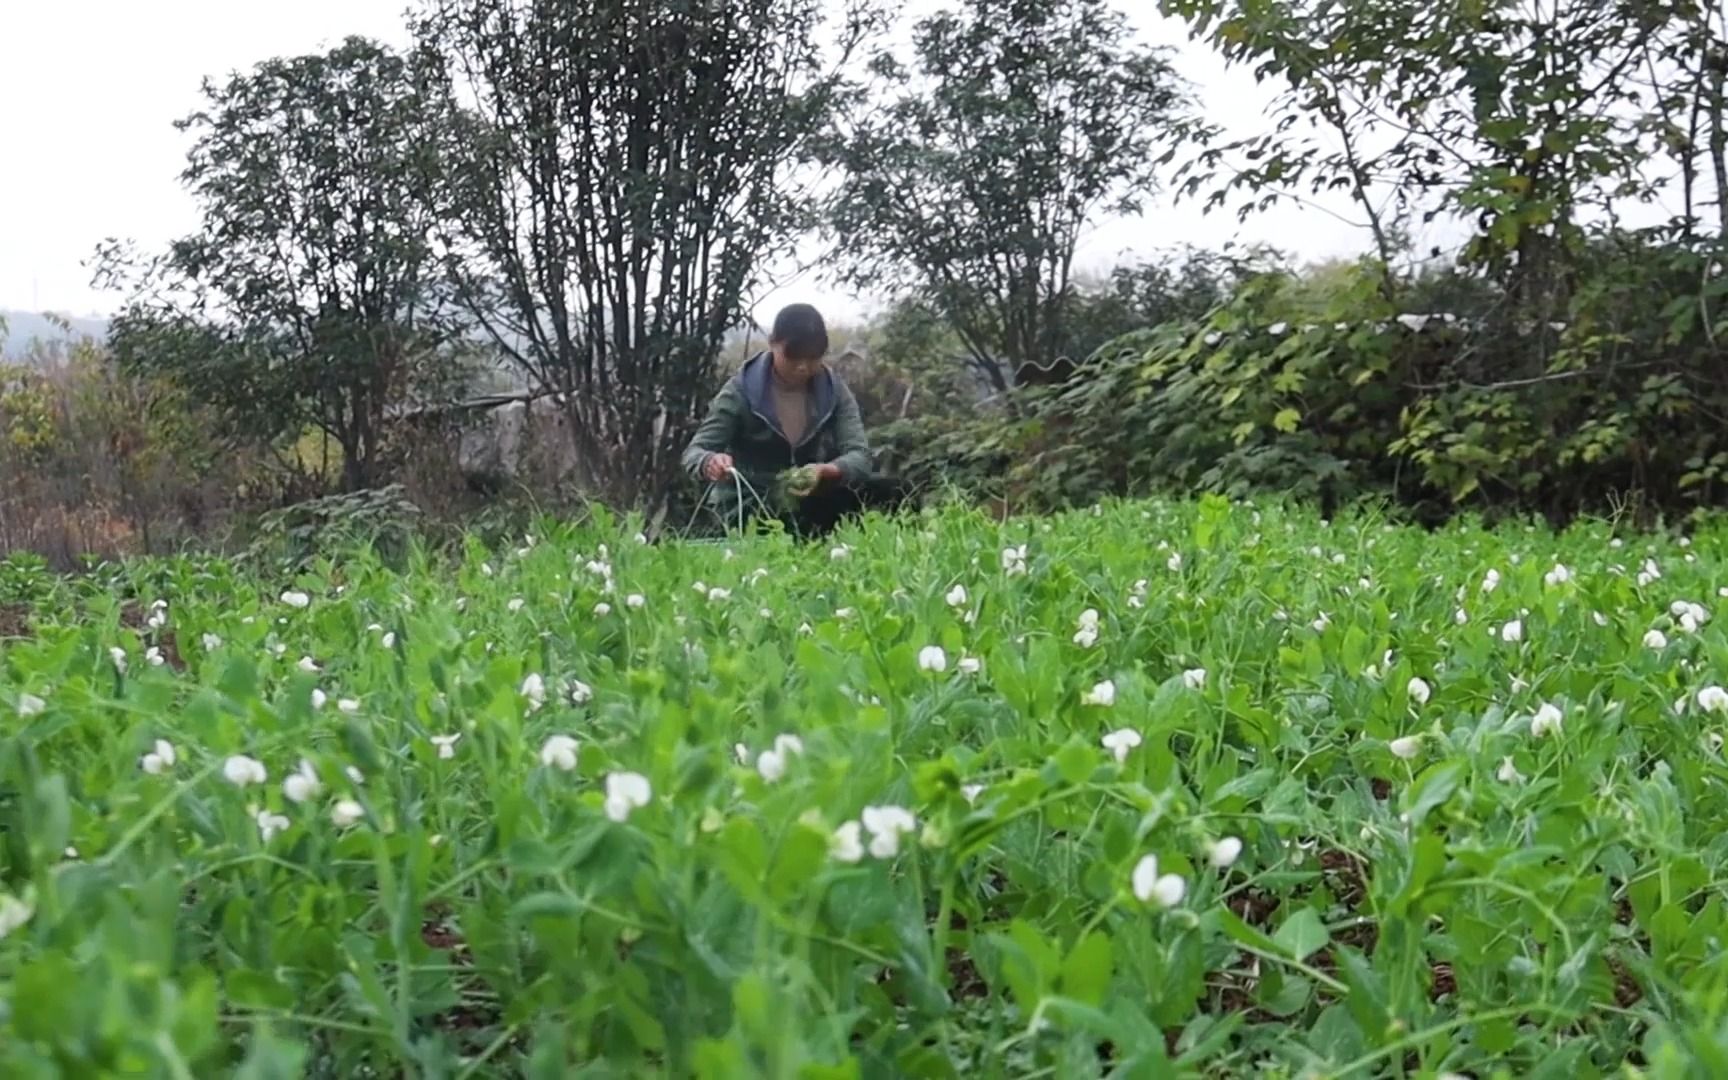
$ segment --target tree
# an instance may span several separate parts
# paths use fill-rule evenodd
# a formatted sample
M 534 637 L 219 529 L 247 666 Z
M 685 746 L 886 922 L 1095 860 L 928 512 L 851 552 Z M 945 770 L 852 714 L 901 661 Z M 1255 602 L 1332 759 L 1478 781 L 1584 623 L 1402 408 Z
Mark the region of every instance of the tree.
M 1563 310 L 1591 216 L 1612 222 L 1621 206 L 1655 201 L 1670 183 L 1662 164 L 1680 163 L 1688 228 L 1694 220 L 1700 163 L 1719 178 L 1718 203 L 1728 190 L 1721 125 L 1722 13 L 1719 0 L 1491 0 L 1464 5 L 1375 0 L 1162 0 L 1162 11 L 1184 18 L 1230 60 L 1251 65 L 1257 78 L 1287 81 L 1271 132 L 1210 147 L 1186 167 L 1185 192 L 1206 194 L 1209 208 L 1242 196 L 1241 215 L 1286 199 L 1333 190 L 1347 191 L 1364 212 L 1383 266 L 1383 293 L 1394 303 L 1400 284 L 1391 267 L 1404 248 L 1404 223 L 1450 216 L 1477 225 L 1461 262 L 1500 281 L 1522 315 L 1541 323 Z
M 745 321 L 748 296 L 809 221 L 809 194 L 798 168 L 809 138 L 826 122 L 847 56 L 874 26 L 869 9 L 850 3 L 838 27 L 830 27 L 821 0 L 647 3 L 638 0 L 431 0 L 415 24 L 418 38 L 443 61 L 452 93 L 442 231 L 463 302 L 504 353 L 540 387 L 561 395 L 590 488 L 618 498 L 638 497 L 665 484 L 716 386 L 715 360 L 728 332 Z
M 176 125 L 196 136 L 182 180 L 199 207 L 200 227 L 161 256 L 140 262 L 125 247 L 110 242 L 99 255 L 98 281 L 133 291 L 111 335 L 120 360 L 136 370 L 168 375 L 222 412 L 231 429 L 255 437 L 296 435 L 309 424 L 325 432 L 342 448 L 345 488 L 355 490 L 370 483 L 380 454 L 385 407 L 435 371 L 440 350 L 457 334 L 453 305 L 440 300 L 427 190 L 436 168 L 427 142 L 429 107 L 438 103 L 415 64 L 370 41 L 352 38 L 326 54 L 271 60 L 223 82 L 204 82 L 205 106 Z
M 963 340 L 969 358 L 1002 393 L 1009 389 L 1012 370 L 1030 361 L 1048 362 L 1062 347 L 1075 252 L 1085 228 L 1103 213 L 1136 213 L 1181 139 L 1199 130 L 1186 116 L 1181 84 L 1160 50 L 1132 45 L 1126 20 L 1104 0 L 967 0 L 958 11 L 929 16 L 915 27 L 910 63 L 885 50 L 872 63 L 881 84 L 875 96 L 854 98 L 845 131 L 824 143 L 824 159 L 843 170 L 827 216 L 848 280 L 862 287 L 921 295 L 939 310 Z

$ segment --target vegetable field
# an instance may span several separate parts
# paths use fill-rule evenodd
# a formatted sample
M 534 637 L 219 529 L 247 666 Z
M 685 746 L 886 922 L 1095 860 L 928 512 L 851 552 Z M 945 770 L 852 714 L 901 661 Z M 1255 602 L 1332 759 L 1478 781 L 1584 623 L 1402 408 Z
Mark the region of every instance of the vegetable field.
M 866 524 L 818 547 L 777 537 L 643 546 L 629 522 L 549 523 L 515 546 L 385 565 L 364 553 L 275 579 L 217 560 L 144 561 L 74 581 L 0 566 L 0 817 L 0 1075 L 43 1076 L 1267 1077 L 1728 1076 L 1728 971 L 1721 956 L 1728 857 L 1728 641 L 1723 632 L 1728 530 L 1618 536 L 1608 527 L 1419 530 L 1209 499 L 1001 523 L 957 512 Z

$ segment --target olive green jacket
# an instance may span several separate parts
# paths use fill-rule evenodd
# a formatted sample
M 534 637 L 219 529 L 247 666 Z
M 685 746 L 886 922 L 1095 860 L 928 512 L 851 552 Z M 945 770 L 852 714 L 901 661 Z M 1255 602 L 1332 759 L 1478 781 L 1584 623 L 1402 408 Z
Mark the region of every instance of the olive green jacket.
M 812 420 L 796 446 L 787 438 L 777 418 L 770 386 L 772 358 L 766 352 L 751 359 L 714 399 L 707 416 L 684 453 L 681 464 L 698 481 L 709 458 L 716 453 L 730 454 L 738 471 L 765 499 L 778 473 L 793 467 L 831 463 L 839 468 L 844 485 L 854 486 L 869 476 L 874 464 L 857 401 L 840 376 L 825 367 L 811 383 Z M 723 482 L 715 484 L 710 496 L 713 502 L 729 504 L 736 499 L 738 484 Z

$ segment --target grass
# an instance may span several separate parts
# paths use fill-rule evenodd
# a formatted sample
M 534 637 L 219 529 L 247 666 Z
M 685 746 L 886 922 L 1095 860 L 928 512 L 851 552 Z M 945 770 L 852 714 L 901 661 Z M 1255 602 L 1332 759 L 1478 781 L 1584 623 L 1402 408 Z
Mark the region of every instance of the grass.
M 145 560 L 66 580 L 20 562 L 0 567 L 0 717 L 0 893 L 0 1066 L 7 1075 L 262 1075 L 1143 1076 L 1728 1076 L 1722 911 L 1728 860 L 1721 603 L 1727 533 L 1712 524 L 1687 537 L 1459 526 L 1438 532 L 1209 500 L 1109 506 L 1060 518 L 1000 523 L 957 512 L 864 524 L 828 549 L 774 537 L 643 547 L 627 523 L 544 524 L 517 548 L 417 555 L 397 570 L 361 552 L 276 581 L 216 559 Z

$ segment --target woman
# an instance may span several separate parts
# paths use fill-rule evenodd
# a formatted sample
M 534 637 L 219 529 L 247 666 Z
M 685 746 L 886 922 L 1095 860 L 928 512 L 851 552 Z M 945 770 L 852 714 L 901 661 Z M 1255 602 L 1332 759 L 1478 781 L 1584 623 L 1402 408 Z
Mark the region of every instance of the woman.
M 789 469 L 813 465 L 817 486 L 799 500 L 788 521 L 798 532 L 826 533 L 846 514 L 859 508 L 857 488 L 872 472 L 871 454 L 857 402 L 841 378 L 824 363 L 829 345 L 825 322 L 815 307 L 796 303 L 781 310 L 774 321 L 767 352 L 754 356 L 720 391 L 682 458 L 689 474 L 711 483 L 706 503 L 724 522 L 733 523 L 759 509 L 758 500 L 771 504 L 778 476 Z

